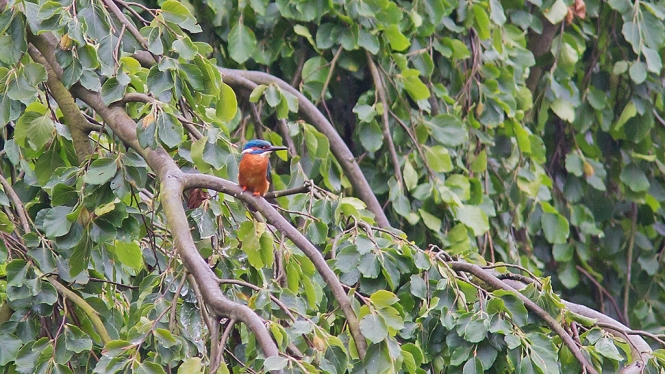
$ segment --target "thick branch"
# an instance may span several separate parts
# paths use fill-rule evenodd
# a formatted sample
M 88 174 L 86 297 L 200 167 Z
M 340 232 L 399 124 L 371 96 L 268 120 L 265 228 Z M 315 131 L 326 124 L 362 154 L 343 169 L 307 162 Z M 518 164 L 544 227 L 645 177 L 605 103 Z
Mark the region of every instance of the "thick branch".
M 360 331 L 358 319 L 344 290 L 338 278 L 328 265 L 319 250 L 311 243 L 294 227 L 273 208 L 265 199 L 242 192 L 241 188 L 235 183 L 214 176 L 203 174 L 187 174 L 182 176 L 182 182 L 185 189 L 196 188 L 206 188 L 218 191 L 233 196 L 262 214 L 277 230 L 285 235 L 310 259 L 330 289 L 347 319 L 349 329 L 358 349 L 359 357 L 364 357 L 367 347 L 365 339 Z
M 364 201 L 370 211 L 374 214 L 378 227 L 390 227 L 389 221 L 350 150 L 334 127 L 304 95 L 284 81 L 270 74 L 256 71 L 239 70 L 224 68 L 219 68 L 224 75 L 224 81 L 234 88 L 239 89 L 253 90 L 256 84 L 276 84 L 283 90 L 295 95 L 299 101 L 299 113 L 328 138 L 331 150 L 343 169 L 352 185 L 356 194 Z
M 541 17 L 541 21 L 543 26 L 542 32 L 538 34 L 531 30 L 528 35 L 527 49 L 529 49 L 533 54 L 535 59 L 537 59 L 550 51 L 552 43 L 558 29 L 558 25 L 554 25 L 548 21 L 545 17 Z M 537 65 L 531 68 L 529 76 L 526 81 L 526 85 L 533 94 L 536 90 L 538 82 L 542 74 L 543 68 Z
M 73 98 L 58 77 L 52 66 L 36 48 L 31 46 L 27 49 L 33 60 L 41 64 L 46 70 L 48 75 L 47 84 L 53 97 L 57 103 L 63 114 L 64 120 L 70 131 L 73 144 L 79 163 L 81 163 L 92 154 L 92 149 L 88 135 L 91 130 L 90 125 Z M 32 43 L 35 37 L 28 37 Z
M 136 137 L 135 123 L 121 107 L 117 106 L 110 107 L 104 104 L 99 93 L 90 91 L 77 84 L 72 87 L 72 93 L 96 111 L 119 138 L 128 146 L 136 150 L 156 173 L 161 181 L 161 201 L 167 220 L 168 225 L 174 238 L 174 244 L 187 270 L 193 275 L 201 289 L 202 294 L 208 306 L 218 315 L 236 319 L 245 323 L 254 334 L 266 357 L 277 356 L 279 352 L 267 329 L 258 315 L 248 307 L 231 301 L 225 298 L 214 279 L 215 275 L 204 260 L 200 256 L 192 238 L 181 199 L 183 187 L 178 177 L 183 174 L 172 159 L 163 149 L 153 150 L 145 149 L 140 146 Z M 41 35 L 35 37 L 37 41 L 36 45 L 47 59 L 54 54 L 54 45 Z M 53 57 L 52 64 L 57 65 Z
M 476 265 L 458 261 L 445 262 L 454 270 L 466 272 L 472 274 L 492 287 L 497 289 L 501 289 L 513 292 L 525 305 L 527 309 L 534 313 L 546 323 L 552 331 L 559 335 L 564 343 L 588 373 L 597 374 L 597 372 L 591 363 L 587 361 L 573 339 L 556 320 L 534 302 L 519 292 L 514 288 Z

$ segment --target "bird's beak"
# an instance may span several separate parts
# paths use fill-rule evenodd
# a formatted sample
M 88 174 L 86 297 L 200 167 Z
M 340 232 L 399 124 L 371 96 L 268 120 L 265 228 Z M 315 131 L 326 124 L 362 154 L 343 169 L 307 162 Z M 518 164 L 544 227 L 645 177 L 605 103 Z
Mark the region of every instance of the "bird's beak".
M 288 148 L 287 147 L 279 146 L 271 146 L 269 149 L 270 152 L 282 150 L 288 150 Z

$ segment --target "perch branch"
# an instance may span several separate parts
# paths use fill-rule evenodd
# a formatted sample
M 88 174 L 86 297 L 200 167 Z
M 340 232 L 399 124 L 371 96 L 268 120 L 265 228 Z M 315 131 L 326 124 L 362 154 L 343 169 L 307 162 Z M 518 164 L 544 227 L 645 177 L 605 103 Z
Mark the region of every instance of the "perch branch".
M 346 174 L 356 193 L 374 215 L 378 226 L 386 228 L 390 226 L 388 219 L 354 157 L 335 128 L 304 95 L 284 81 L 270 74 L 256 71 L 239 70 L 224 68 L 219 68 L 224 75 L 224 81 L 234 88 L 252 90 L 258 84 L 276 84 L 283 90 L 297 96 L 299 103 L 299 113 L 310 123 L 328 138 L 331 150 Z
M 288 238 L 310 259 L 330 289 L 347 319 L 349 329 L 358 349 L 359 357 L 364 357 L 366 350 L 366 341 L 360 331 L 358 319 L 345 292 L 339 279 L 326 262 L 320 251 L 270 205 L 265 199 L 244 193 L 237 184 L 215 176 L 203 174 L 183 174 L 181 178 L 184 189 L 197 188 L 206 188 L 218 191 L 237 198 L 253 209 L 261 213 L 278 231 L 283 233 Z

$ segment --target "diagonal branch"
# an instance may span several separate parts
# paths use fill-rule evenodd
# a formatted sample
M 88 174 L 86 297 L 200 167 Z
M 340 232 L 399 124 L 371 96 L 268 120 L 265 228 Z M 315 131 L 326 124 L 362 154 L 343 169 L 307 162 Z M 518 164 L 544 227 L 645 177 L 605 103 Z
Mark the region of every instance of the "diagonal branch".
M 382 79 L 370 53 L 366 50 L 366 56 L 369 68 L 374 81 L 376 94 L 381 102 L 383 108 L 382 113 L 383 135 L 389 150 L 395 171 L 395 175 L 399 185 L 401 186 L 404 181 L 401 172 L 399 160 L 392 137 L 390 132 L 389 119 L 389 107 L 386 95 L 386 89 Z
M 581 351 L 573 339 L 555 319 L 530 299 L 519 292 L 513 287 L 498 279 L 490 273 L 484 270 L 480 266 L 459 261 L 450 261 L 446 262 L 453 270 L 470 273 L 489 285 L 494 288 L 510 291 L 523 302 L 528 309 L 544 321 L 555 333 L 559 335 L 563 342 L 568 348 L 580 363 L 587 373 L 594 374 L 598 374 L 593 365 L 586 360 Z
M 215 280 L 215 275 L 198 252 L 190 232 L 182 202 L 183 186 L 178 176 L 184 175 L 170 156 L 162 149 L 153 150 L 142 148 L 137 141 L 135 123 L 120 106 L 107 106 L 102 100 L 100 94 L 86 89 L 79 84 L 75 84 L 71 90 L 72 94 L 84 102 L 99 114 L 106 123 L 125 144 L 138 152 L 157 175 L 160 181 L 161 201 L 169 227 L 174 239 L 174 244 L 186 268 L 195 279 L 207 304 L 215 314 L 242 321 L 255 336 L 266 357 L 277 356 L 279 352 L 277 347 L 261 318 L 250 308 L 227 299 L 220 290 Z M 51 64 L 57 66 L 55 55 L 55 47 L 43 34 L 35 37 L 31 41 Z M 58 72 L 56 67 L 53 71 Z
M 285 235 L 310 259 L 330 289 L 347 319 L 349 329 L 358 349 L 359 356 L 364 358 L 367 346 L 365 339 L 360 331 L 358 319 L 345 292 L 339 279 L 326 262 L 320 251 L 283 217 L 264 199 L 247 194 L 243 194 L 242 189 L 235 183 L 215 176 L 203 174 L 181 174 L 184 189 L 197 188 L 206 188 L 218 191 L 237 198 L 253 209 L 261 213 L 277 230 Z
M 15 209 L 22 227 L 24 233 L 28 233 L 31 232 L 29 223 L 25 208 L 22 202 L 10 184 L 2 174 L 0 171 L 0 185 L 2 186 L 5 193 L 11 200 L 14 203 Z

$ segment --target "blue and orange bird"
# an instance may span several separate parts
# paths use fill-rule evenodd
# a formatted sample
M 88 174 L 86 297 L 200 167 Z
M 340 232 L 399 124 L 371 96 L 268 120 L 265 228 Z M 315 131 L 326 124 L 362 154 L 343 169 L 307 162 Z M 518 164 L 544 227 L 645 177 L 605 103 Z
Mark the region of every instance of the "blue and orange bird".
M 239 166 L 239 170 L 238 181 L 243 191 L 250 191 L 256 196 L 264 196 L 268 190 L 270 185 L 268 178 L 270 171 L 270 164 L 269 157 L 272 151 L 286 150 L 286 147 L 274 146 L 269 142 L 264 140 L 255 139 L 246 143 L 242 152 L 242 157 Z

